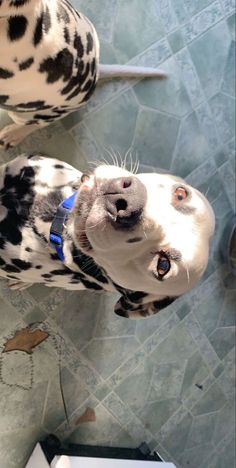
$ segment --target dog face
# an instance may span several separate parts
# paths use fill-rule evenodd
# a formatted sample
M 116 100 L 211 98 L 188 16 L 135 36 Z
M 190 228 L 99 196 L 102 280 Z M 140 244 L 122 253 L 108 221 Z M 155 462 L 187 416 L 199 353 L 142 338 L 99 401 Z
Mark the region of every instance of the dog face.
M 194 286 L 203 274 L 208 261 L 209 241 L 214 231 L 214 215 L 211 207 L 205 197 L 198 191 L 187 184 L 181 179 L 168 174 L 142 174 L 134 175 L 126 170 L 112 166 L 99 166 L 89 178 L 85 176 L 75 204 L 73 221 L 74 225 L 75 239 L 78 247 L 95 259 L 97 263 L 105 269 L 113 281 L 125 288 L 142 291 L 159 298 L 179 296 Z

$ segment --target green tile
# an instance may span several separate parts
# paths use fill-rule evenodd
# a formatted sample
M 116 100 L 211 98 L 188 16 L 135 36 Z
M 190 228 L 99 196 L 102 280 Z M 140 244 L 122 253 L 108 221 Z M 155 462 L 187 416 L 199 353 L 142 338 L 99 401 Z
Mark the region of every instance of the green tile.
M 175 53 L 182 49 L 185 45 L 183 36 L 181 32 L 181 30 L 176 30 L 178 31 L 175 31 L 168 36 L 168 40 L 170 45 L 173 52 L 174 53 Z
M 199 386 L 205 388 L 202 384 L 205 379 L 209 373 L 207 366 L 199 352 L 198 351 L 188 358 L 185 370 L 183 380 L 181 391 L 181 397 L 185 399 L 189 398 L 193 393 L 196 393 L 196 388 L 200 398 L 202 390 Z
M 51 289 L 41 284 L 35 284 L 28 289 L 29 294 L 32 296 L 37 303 L 41 302 L 41 301 L 46 299 L 49 294 L 51 294 Z
M 188 412 L 171 430 L 165 438 L 161 440 L 161 442 L 164 448 L 178 461 L 182 454 L 185 448 L 188 438 L 193 419 L 191 415 Z
M 46 316 L 43 312 L 39 307 L 35 307 L 34 309 L 27 314 L 24 318 L 25 323 L 28 324 L 32 324 L 37 322 L 42 322 L 45 320 Z
M 63 303 L 58 306 L 51 314 L 50 316 L 57 324 L 62 329 L 64 334 L 72 341 L 76 348 L 80 349 L 92 339 L 96 321 L 97 319 L 97 315 L 96 311 L 101 307 L 103 307 L 102 297 L 97 294 L 92 295 L 80 290 L 78 298 L 78 292 L 71 293 L 69 296 L 64 299 Z
M 154 366 L 154 370 L 152 380 L 150 391 L 148 397 L 149 400 L 152 401 L 162 400 L 164 395 L 166 399 L 171 398 L 177 398 L 180 394 L 185 366 L 185 362 L 181 362 L 178 360 L 170 363 L 162 363 L 158 365 Z
M 179 408 L 180 402 L 175 398 L 171 399 L 167 399 L 162 401 L 152 402 L 148 402 L 141 407 L 137 412 L 138 417 L 139 417 L 146 428 L 150 430 L 153 434 L 157 433 L 174 412 Z
M 229 94 L 229 95 L 234 97 L 235 95 L 235 41 L 232 41 L 231 44 L 229 51 L 225 68 L 224 79 L 222 83 L 222 87 L 221 88 L 224 93 Z
M 161 67 L 166 71 L 168 78 L 160 81 L 154 80 L 144 80 L 135 86 L 134 89 L 138 99 L 141 104 L 146 106 L 178 117 L 182 117 L 191 111 L 191 104 L 184 85 L 180 77 L 178 67 L 174 58 L 170 58 Z
M 219 444 L 224 438 L 226 439 L 230 437 L 234 433 L 235 429 L 235 416 L 234 405 L 235 407 L 234 394 L 233 397 L 226 402 L 226 403 L 218 413 L 217 415 L 217 419 L 215 429 L 213 435 L 213 442 L 215 446 Z
M 224 288 L 216 288 L 212 293 L 211 297 L 204 301 L 200 303 L 200 304 L 195 311 L 195 315 L 202 328 L 205 334 L 208 336 L 214 331 L 217 326 L 223 305 L 224 299 Z
M 217 93 L 220 87 L 224 73 L 231 40 L 227 26 L 224 21 L 209 30 L 202 36 L 189 45 L 189 49 L 195 66 L 204 91 L 207 97 L 210 97 Z
M 0 332 L 1 336 L 6 336 L 12 329 L 14 330 L 19 322 L 21 321 L 21 317 L 18 313 L 16 308 L 15 308 L 9 304 L 1 297 L 1 303 L 0 307 L 1 313 L 0 328 Z
M 195 2 L 195 0 L 184 0 L 184 2 L 183 2 L 187 11 L 188 11 L 189 15 L 192 16 L 196 14 L 200 11 L 206 8 L 212 1 L 213 0 L 198 0 L 198 2 Z
M 117 338 L 93 339 L 83 350 L 83 354 L 86 358 L 90 360 L 97 372 L 104 378 L 108 377 L 126 360 L 130 357 L 131 353 L 134 353 L 138 346 L 138 342 L 133 337 L 129 337 L 125 338 L 119 337 L 121 338 Z M 97 356 L 100 356 L 98 361 Z
M 217 384 L 213 384 L 202 397 L 198 402 L 192 409 L 193 416 L 194 415 L 198 415 L 205 414 L 220 410 L 224 405 L 226 403 L 226 399 L 223 393 Z
M 207 441 L 207 443 L 211 443 L 218 415 L 218 413 L 216 412 L 211 414 L 206 414 L 194 417 L 193 423 L 190 431 L 187 443 L 185 449 L 189 449 L 199 445 L 204 445 Z
M 176 313 L 180 319 L 181 320 L 187 316 L 190 311 L 191 310 L 189 304 L 185 303 L 183 303 L 180 308 L 176 311 Z
M 181 322 L 178 326 L 174 328 L 171 332 L 153 351 L 150 356 L 152 360 L 155 364 L 160 363 L 165 363 L 172 362 L 176 361 L 176 356 L 178 356 L 178 361 L 187 361 L 188 357 L 195 351 L 196 345 L 190 334 L 188 332 L 183 322 Z
M 0 448 L 1 458 L 4 462 L 4 468 L 24 468 L 36 444 L 39 440 L 43 440 L 46 435 L 40 427 L 36 428 L 29 427 L 25 429 L 15 427 L 13 431 L 11 432 L 1 434 L 0 443 Z
M 234 435 L 229 442 L 226 442 L 226 443 L 220 451 L 220 449 L 215 453 L 213 455 L 209 460 L 209 468 L 217 468 L 234 467 L 236 462 L 235 457 L 235 440 Z
M 148 398 L 148 395 L 151 383 L 153 368 L 152 364 L 146 360 L 138 367 L 119 385 L 114 389 L 119 398 L 127 404 L 132 408 L 137 408 L 142 407 L 145 402 Z M 134 388 L 139 388 L 139 392 L 134 392 Z
M 217 328 L 209 337 L 209 339 L 212 345 L 220 359 L 224 358 L 227 353 L 234 347 L 235 343 L 235 329 L 232 327 L 229 327 L 225 328 Z
M 192 466 L 193 467 L 197 466 L 199 464 L 199 460 L 201 460 L 202 467 L 203 466 L 207 466 L 205 465 L 205 461 L 209 456 L 209 454 L 213 452 L 213 445 L 208 443 L 206 440 L 205 443 L 184 451 L 182 455 L 179 460 L 181 468 L 188 468 Z
M 49 381 L 44 411 L 43 424 L 44 428 L 52 432 L 62 423 L 66 420 L 66 416 L 62 396 L 60 384 L 60 378 L 63 391 L 64 400 L 65 402 L 67 415 L 70 418 L 72 414 L 89 396 L 89 392 L 84 386 L 83 381 L 75 378 L 67 368 L 63 368 L 61 372 L 61 378 L 58 373 Z
M 149 164 L 155 167 L 160 167 L 163 169 L 169 169 L 176 140 L 179 126 L 179 121 L 175 118 L 156 112 L 144 110 L 138 116 L 133 147 L 134 153 L 136 150 L 141 163 Z
M 106 296 L 104 295 L 101 299 L 101 303 L 100 307 L 97 306 L 98 314 L 96 315 L 97 319 L 96 329 L 94 332 L 94 337 L 98 338 L 101 337 L 109 337 L 135 335 L 136 321 L 128 320 L 124 318 L 118 317 L 114 312 L 114 307 L 117 300 L 117 295 L 113 295 L 107 294 Z M 89 297 L 90 302 L 91 304 L 91 300 Z
M 155 0 L 149 0 L 148 8 L 146 8 L 146 4 L 137 0 L 129 0 L 129 3 L 125 0 L 120 0 L 118 6 L 117 12 L 114 25 L 113 44 L 119 59 L 123 62 L 127 61 L 141 52 L 150 46 L 164 35 L 163 27 L 156 13 L 156 4 Z M 143 34 L 139 34 L 141 30 Z
M 134 132 L 138 110 L 138 105 L 131 91 L 127 91 L 126 93 L 118 97 L 110 103 L 107 104 L 101 109 L 87 118 L 86 121 L 87 125 L 91 131 L 96 140 L 104 149 L 108 149 L 112 148 L 120 151 L 122 155 L 130 148 Z
M 167 33 L 172 31 L 178 27 L 178 19 L 173 8 L 172 1 L 170 0 L 159 0 L 156 5 L 156 11 L 157 15 L 161 18 L 162 23 L 164 26 L 165 30 Z
M 223 18 L 223 14 L 220 2 L 216 1 L 211 3 L 208 7 L 195 16 L 192 17 L 188 23 L 183 26 L 181 30 L 185 41 L 187 44 L 191 42 L 199 36 L 209 29 L 221 19 Z
M 189 116 L 182 120 L 177 140 L 172 164 L 171 171 L 183 177 L 187 176 L 191 172 L 198 166 L 206 160 L 206 156 L 209 152 L 209 145 L 200 127 L 197 117 L 195 113 L 191 113 Z
M 224 284 L 226 289 L 230 290 L 234 290 L 235 292 L 236 288 L 236 280 L 235 275 L 232 274 L 234 273 L 230 273 L 229 276 L 228 274 L 224 280 Z
M 88 3 L 87 0 L 75 0 L 72 2 L 75 7 L 89 18 L 93 23 L 96 28 L 98 34 L 100 39 L 107 40 L 111 40 L 112 35 L 113 23 L 112 19 L 114 18 L 116 9 L 117 0 L 100 0 L 99 3 L 95 0 L 90 0 Z
M 29 427 L 34 428 L 38 428 L 41 423 L 42 414 L 45 398 L 47 385 L 43 382 L 36 385 L 28 391 L 17 387 L 10 387 L 0 384 L 1 390 L 0 413 L 1 411 L 0 430 L 1 433 L 14 431 L 15 429 L 20 427 L 23 430 Z
M 234 136 L 235 120 L 235 116 L 234 99 L 226 94 L 219 93 L 210 100 L 210 104 L 213 115 L 214 115 L 219 136 L 222 140 L 222 142 L 226 142 Z
M 228 18 L 227 19 L 228 26 L 231 33 L 232 39 L 235 40 L 235 14 L 232 15 Z
M 231 291 L 233 292 L 228 291 L 226 295 L 225 302 L 224 300 L 223 308 L 220 319 L 219 324 L 220 327 L 231 327 L 235 326 L 236 317 L 235 316 L 236 293 L 236 291 Z

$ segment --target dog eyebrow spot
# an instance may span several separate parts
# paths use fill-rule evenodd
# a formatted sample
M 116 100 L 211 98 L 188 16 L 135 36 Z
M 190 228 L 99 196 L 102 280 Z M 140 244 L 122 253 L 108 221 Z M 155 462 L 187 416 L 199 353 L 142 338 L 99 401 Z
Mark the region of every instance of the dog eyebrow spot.
M 173 260 L 178 262 L 181 261 L 182 257 L 182 255 L 180 251 L 176 249 L 171 249 L 167 251 L 166 254 L 170 260 Z
M 143 240 L 142 237 L 133 237 L 135 238 L 131 238 L 126 241 L 128 243 L 132 243 L 139 242 Z

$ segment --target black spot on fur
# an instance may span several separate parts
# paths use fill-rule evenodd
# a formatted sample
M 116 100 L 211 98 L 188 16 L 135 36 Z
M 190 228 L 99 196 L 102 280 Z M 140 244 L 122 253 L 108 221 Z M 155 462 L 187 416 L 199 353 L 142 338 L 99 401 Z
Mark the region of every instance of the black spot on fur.
M 35 58 L 31 57 L 29 58 L 24 61 L 20 63 L 19 64 L 19 70 L 22 71 L 27 69 L 34 63 L 34 59 Z
M 38 269 L 42 269 L 42 265 L 36 265 L 35 268 Z
M 26 31 L 28 23 L 28 21 L 26 17 L 22 15 L 18 15 L 20 16 L 11 16 L 8 20 L 8 36 L 11 41 L 15 41 L 21 39 L 24 35 Z
M 7 103 L 6 102 L 9 98 L 9 96 L 7 95 L 0 95 L 0 105 L 3 104 Z
M 64 169 L 64 166 L 60 164 L 55 164 L 54 167 L 56 169 Z
M 135 238 L 131 238 L 126 241 L 128 243 L 134 243 L 142 241 L 142 237 L 133 237 Z
M 0 79 L 6 79 L 10 78 L 14 76 L 14 73 L 13 72 L 6 69 L 0 67 Z
M 18 268 L 10 264 L 6 264 L 2 269 L 6 272 L 13 273 L 18 273 L 21 271 Z
M 87 102 L 90 98 L 94 91 L 96 87 L 97 78 L 95 77 L 91 83 L 90 87 L 88 91 L 84 97 L 83 100 L 83 102 Z
M 53 276 L 49 273 L 44 273 L 46 274 L 43 274 L 40 276 L 46 279 L 48 279 L 52 277 Z
M 33 189 L 35 173 L 33 167 L 23 167 L 15 177 L 6 172 L 4 179 L 3 187 L 0 191 L 0 197 L 1 203 L 7 210 L 7 215 L 0 223 L 0 248 L 3 248 L 6 241 L 16 245 L 20 244 L 22 240 L 22 228 L 28 220 L 31 207 L 34 200 L 34 193 Z
M 88 32 L 87 35 L 87 54 L 88 54 L 92 51 L 93 47 L 93 38 L 90 32 Z
M 176 299 L 174 296 L 174 298 L 167 297 L 163 299 L 158 301 L 154 301 L 153 304 L 153 308 L 157 311 L 161 310 L 166 307 L 170 305 Z
M 52 275 L 56 275 L 61 276 L 65 275 L 72 274 L 72 272 L 69 268 L 65 267 L 64 268 L 52 270 L 50 273 Z
M 101 268 L 94 262 L 92 258 L 86 255 L 79 250 L 77 249 L 75 245 L 73 245 L 72 252 L 73 260 L 78 266 L 83 273 L 93 278 L 102 283 L 108 283 L 108 280 Z
M 47 83 L 53 83 L 61 78 L 65 81 L 69 80 L 72 74 L 73 60 L 73 56 L 70 51 L 66 48 L 62 49 L 54 58 L 50 57 L 46 59 L 40 64 L 39 68 L 39 72 L 43 73 L 47 73 Z
M 74 40 L 74 47 L 77 51 L 78 57 L 82 58 L 84 54 L 84 49 L 81 39 L 81 38 L 76 32 Z
M 94 76 L 96 72 L 96 62 L 95 58 L 93 58 L 91 66 L 91 72 L 92 76 Z
M 49 31 L 51 27 L 51 20 L 50 11 L 47 5 L 46 8 L 37 19 L 35 28 L 34 32 L 33 41 L 35 47 L 39 45 L 43 37 L 44 32 L 46 35 Z
M 33 251 L 30 247 L 26 247 L 25 250 L 25 251 L 29 252 L 33 252 Z
M 0 267 L 4 265 L 5 265 L 5 261 L 0 257 Z
M 11 0 L 10 5 L 10 7 L 19 7 L 23 6 L 28 3 L 29 3 L 30 0 Z
M 59 22 L 62 21 L 66 24 L 70 23 L 70 17 L 68 13 L 64 7 L 64 6 L 59 3 L 58 8 L 57 14 L 57 18 Z
M 51 20 L 50 11 L 47 5 L 46 8 L 46 9 L 43 14 L 43 25 L 45 33 L 48 33 L 49 29 L 50 31 L 51 25 Z
M 65 27 L 64 30 L 64 38 L 67 44 L 70 44 L 70 36 L 69 31 L 67 27 Z
M 60 190 L 56 190 L 54 191 L 49 191 L 46 197 L 44 195 L 42 198 L 38 197 L 38 200 L 34 210 L 34 215 L 36 216 L 43 220 L 41 221 L 48 222 L 52 222 L 59 204 L 63 201 L 63 196 L 61 191 Z
M 33 43 L 35 47 L 41 42 L 43 35 L 43 14 L 42 14 L 37 18 L 33 38 Z
M 11 258 L 11 262 L 21 270 L 27 270 L 31 268 L 32 267 L 32 263 L 31 262 L 27 262 L 16 258 L 12 259 Z
M 36 110 L 45 110 L 51 108 L 51 106 L 49 105 L 45 105 L 45 101 L 41 100 L 36 100 L 38 101 L 32 101 L 24 103 L 21 103 L 17 105 L 17 110 L 33 111 Z

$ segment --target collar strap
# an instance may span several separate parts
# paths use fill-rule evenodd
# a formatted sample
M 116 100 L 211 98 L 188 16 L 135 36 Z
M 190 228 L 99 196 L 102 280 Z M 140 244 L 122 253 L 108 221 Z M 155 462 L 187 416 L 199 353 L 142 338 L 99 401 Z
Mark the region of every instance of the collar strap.
M 59 258 L 63 263 L 64 259 L 63 246 L 63 241 L 62 237 L 64 225 L 74 205 L 75 199 L 78 192 L 76 191 L 69 197 L 63 200 L 58 207 L 50 229 L 50 244 L 52 248 L 56 249 L 57 254 Z

